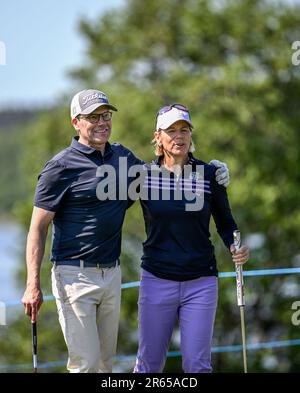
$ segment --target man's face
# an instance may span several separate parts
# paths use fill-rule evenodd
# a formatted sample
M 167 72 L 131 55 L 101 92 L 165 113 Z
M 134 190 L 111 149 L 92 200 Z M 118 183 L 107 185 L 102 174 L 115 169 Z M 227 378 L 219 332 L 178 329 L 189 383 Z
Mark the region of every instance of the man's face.
M 98 150 L 104 151 L 106 142 L 109 140 L 111 134 L 112 124 L 111 116 L 109 116 L 110 112 L 108 106 L 102 106 L 98 108 L 89 115 L 80 115 L 72 121 L 73 127 L 77 130 L 79 137 L 79 142 L 86 145 L 90 146 Z M 105 121 L 105 116 L 109 117 L 111 118 Z M 102 115 L 98 120 L 96 115 Z

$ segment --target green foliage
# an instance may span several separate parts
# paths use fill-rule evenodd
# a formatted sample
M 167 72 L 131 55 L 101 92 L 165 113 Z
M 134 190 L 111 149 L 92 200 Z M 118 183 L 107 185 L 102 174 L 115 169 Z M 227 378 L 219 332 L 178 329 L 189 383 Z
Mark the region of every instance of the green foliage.
M 34 120 L 36 116 L 35 112 L 20 110 L 13 110 L 9 111 L 7 110 L 1 112 L 0 123 L 0 134 L 1 138 L 0 151 L 0 165 L 1 169 L 0 174 L 0 183 L 2 186 L 0 190 L 0 216 L 7 216 L 13 205 L 17 200 L 21 201 L 28 190 L 25 185 L 22 178 L 23 173 L 22 168 L 22 162 L 20 159 L 20 154 L 22 150 L 22 140 L 24 137 L 24 127 L 26 127 L 30 121 Z
M 244 236 L 259 232 L 263 237 L 263 243 L 253 249 L 247 269 L 255 269 L 296 266 L 299 260 L 300 229 L 299 198 L 299 168 L 300 120 L 297 112 L 300 95 L 300 70 L 291 63 L 291 44 L 300 37 L 300 6 L 289 6 L 286 2 L 255 0 L 229 0 L 220 2 L 204 0 L 158 1 L 128 0 L 122 9 L 106 14 L 94 22 L 81 20 L 80 30 L 86 41 L 87 62 L 71 73 L 81 87 L 95 87 L 107 92 L 111 101 L 119 110 L 114 116 L 112 141 L 118 141 L 132 149 L 141 158 L 150 161 L 153 157 L 152 139 L 156 111 L 165 103 L 182 102 L 190 108 L 194 125 L 194 141 L 196 145 L 196 156 L 206 161 L 215 158 L 228 162 L 232 180 L 228 191 L 234 215 Z M 246 309 L 247 337 L 249 342 L 261 342 L 299 338 L 299 331 L 291 323 L 291 305 L 300 292 L 289 290 L 300 284 L 297 277 L 277 276 L 246 278 Z M 45 162 L 55 153 L 68 145 L 72 135 L 67 105 L 65 110 L 55 110 L 44 114 L 27 130 L 22 147 L 22 179 L 29 191 L 27 197 L 15 204 L 14 211 L 20 222 L 28 226 L 36 177 Z M 236 345 L 241 343 L 239 314 L 235 297 L 235 284 L 233 279 L 221 279 L 219 287 L 219 301 L 213 345 Z M 137 202 L 128 212 L 124 226 L 122 264 L 124 282 L 137 280 L 139 260 L 141 253 L 140 242 L 145 238 L 140 208 Z M 300 356 L 296 348 L 286 348 L 249 351 L 249 370 L 254 371 L 294 371 L 299 368 Z M 119 354 L 135 354 L 137 346 L 137 289 L 123 290 L 122 314 L 118 350 Z M 242 355 L 239 351 L 213 355 L 215 372 L 241 372 Z M 55 321 L 50 320 L 41 333 L 57 349 L 51 353 L 44 352 L 45 360 L 56 360 L 62 358 L 61 334 Z M 220 271 L 233 270 L 229 256 L 212 226 L 211 230 Z M 166 371 L 181 371 L 180 358 L 169 358 L 166 365 Z M 24 333 L 23 322 L 17 321 L 11 328 L 14 334 Z M 0 342 L 0 349 L 7 359 L 13 361 L 7 348 Z M 29 354 L 24 350 L 17 356 L 18 362 L 25 362 Z M 16 344 L 7 337 L 12 353 L 16 354 Z M 43 273 L 44 284 L 49 281 L 47 268 Z M 48 311 L 45 307 L 41 312 L 41 318 L 45 319 Z M 176 348 L 176 343 L 171 343 L 171 348 Z

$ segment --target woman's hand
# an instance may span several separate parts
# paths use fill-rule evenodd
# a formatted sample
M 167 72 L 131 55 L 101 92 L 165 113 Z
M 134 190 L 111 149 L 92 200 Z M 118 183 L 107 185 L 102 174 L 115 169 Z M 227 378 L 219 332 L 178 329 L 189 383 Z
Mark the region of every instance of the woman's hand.
M 230 247 L 230 251 L 232 254 L 232 259 L 235 264 L 243 264 L 247 262 L 249 258 L 250 252 L 249 254 L 249 249 L 248 247 L 244 245 L 242 246 L 237 250 L 236 249 L 233 243 Z

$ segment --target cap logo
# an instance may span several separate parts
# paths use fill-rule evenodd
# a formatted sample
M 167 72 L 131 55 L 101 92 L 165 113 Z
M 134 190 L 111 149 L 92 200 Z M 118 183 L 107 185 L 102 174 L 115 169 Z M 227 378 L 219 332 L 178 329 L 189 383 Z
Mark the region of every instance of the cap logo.
M 185 111 L 180 111 L 179 113 L 181 117 L 187 120 L 190 120 L 189 115 L 189 113 Z
M 79 97 L 79 101 L 81 109 L 82 110 L 86 109 L 88 107 L 93 104 L 98 103 L 108 103 L 108 100 L 105 94 L 99 92 L 95 92 L 87 95 L 82 95 L 84 96 Z

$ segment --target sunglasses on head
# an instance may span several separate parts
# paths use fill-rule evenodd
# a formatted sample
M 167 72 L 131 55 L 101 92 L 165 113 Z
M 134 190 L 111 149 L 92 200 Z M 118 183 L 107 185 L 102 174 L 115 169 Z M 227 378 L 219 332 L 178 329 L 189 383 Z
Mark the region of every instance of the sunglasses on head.
M 173 104 L 165 106 L 158 111 L 156 117 L 157 118 L 158 116 L 163 114 L 169 111 L 173 108 L 175 108 L 189 113 L 189 111 L 187 107 L 181 104 L 176 103 L 174 104 Z

